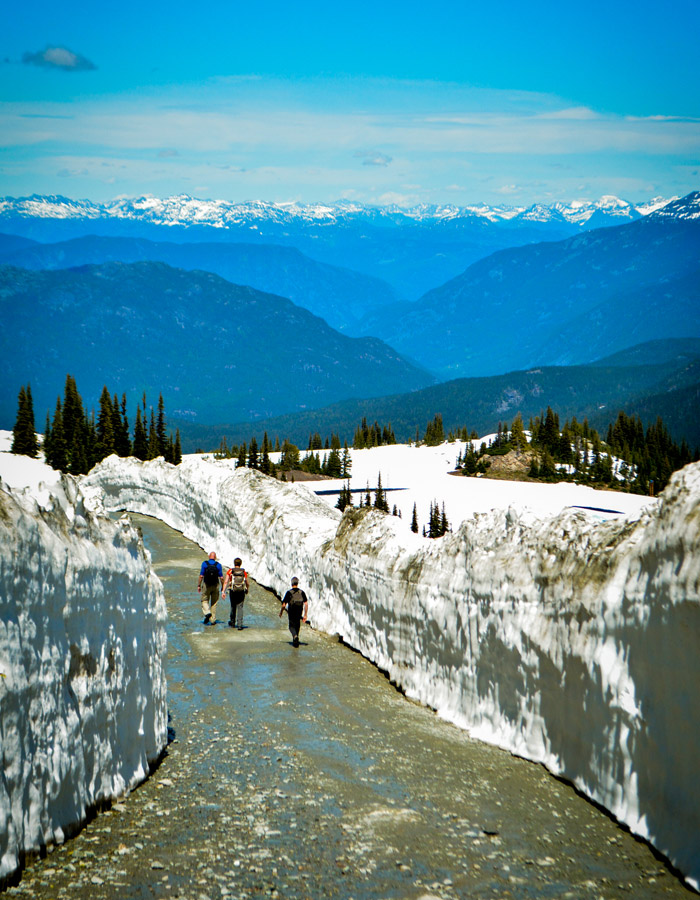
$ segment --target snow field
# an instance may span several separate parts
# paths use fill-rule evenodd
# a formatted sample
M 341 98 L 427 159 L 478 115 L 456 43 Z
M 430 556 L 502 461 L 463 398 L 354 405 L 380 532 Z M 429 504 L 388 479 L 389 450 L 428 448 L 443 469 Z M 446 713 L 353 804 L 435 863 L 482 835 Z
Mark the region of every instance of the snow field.
M 4 764 L 0 781 L 0 885 L 20 866 L 24 855 L 61 840 L 84 821 L 90 808 L 117 797 L 143 780 L 167 743 L 166 683 L 164 670 L 166 609 L 161 584 L 153 572 L 139 535 L 126 518 L 115 523 L 86 509 L 76 479 L 53 472 L 38 461 L 0 453 L 0 473 L 18 485 L 13 489 L 0 483 L 0 742 Z
M 399 444 L 361 450 L 349 449 L 352 462 L 350 487 L 364 492 L 352 496 L 356 507 L 363 499 L 366 486 L 373 492 L 380 474 L 383 488 L 388 489 L 387 500 L 391 510 L 395 503 L 408 528 L 415 501 L 420 527 L 428 521 L 430 504 L 437 499 L 440 504 L 444 503 L 447 517 L 453 529 L 476 512 L 485 512 L 495 508 L 506 509 L 511 506 L 526 507 L 540 514 L 551 515 L 571 506 L 616 510 L 625 515 L 636 514 L 655 503 L 653 498 L 619 492 L 597 490 L 592 487 L 565 482 L 550 484 L 511 481 L 449 475 L 455 466 L 458 455 L 464 454 L 468 442 L 454 441 L 434 447 Z M 345 482 L 341 480 L 325 480 L 321 482 L 298 482 L 310 490 L 339 490 Z M 332 506 L 337 502 L 337 495 L 322 495 L 323 501 Z M 496 435 L 487 435 L 473 442 L 478 449 L 480 442 L 489 443 Z M 596 512 L 591 514 L 601 518 L 610 518 L 611 513 Z M 329 451 L 319 451 L 321 459 Z M 278 455 L 272 453 L 271 458 L 277 462 Z
M 694 886 L 700 885 L 700 782 L 696 776 L 700 733 L 700 656 L 700 464 L 676 474 L 661 499 L 604 521 L 583 510 L 535 511 L 520 507 L 475 513 L 438 541 L 411 534 L 406 521 L 371 510 L 348 509 L 343 516 L 312 493 L 307 484 L 284 484 L 247 469 L 235 470 L 230 462 L 188 457 L 177 469 L 159 460 L 147 463 L 110 457 L 83 480 L 85 493 L 112 509 L 130 509 L 158 517 L 228 562 L 238 554 L 255 579 L 281 593 L 294 573 L 308 589 L 312 625 L 342 637 L 388 673 L 406 692 L 481 739 L 547 765 L 552 772 L 565 777 L 666 854 Z M 605 499 L 629 496 L 605 493 Z

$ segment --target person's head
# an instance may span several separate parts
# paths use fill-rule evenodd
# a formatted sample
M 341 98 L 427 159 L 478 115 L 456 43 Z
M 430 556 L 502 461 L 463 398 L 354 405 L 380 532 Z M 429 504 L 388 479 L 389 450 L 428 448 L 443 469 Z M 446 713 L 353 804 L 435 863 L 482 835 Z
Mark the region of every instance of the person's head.
M 215 560 L 216 558 L 216 553 L 213 551 L 212 550 L 209 554 L 209 559 L 211 560 Z
M 238 557 L 234 559 L 234 565 L 238 567 L 241 566 L 242 562 L 242 559 Z
M 291 584 L 293 587 L 297 587 L 299 583 L 299 579 L 296 576 L 291 578 Z

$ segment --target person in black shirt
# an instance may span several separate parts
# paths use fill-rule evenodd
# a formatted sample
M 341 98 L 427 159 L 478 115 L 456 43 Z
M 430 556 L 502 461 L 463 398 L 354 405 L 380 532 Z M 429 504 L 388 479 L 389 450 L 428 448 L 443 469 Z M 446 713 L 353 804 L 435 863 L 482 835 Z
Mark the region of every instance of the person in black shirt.
M 308 604 L 308 599 L 304 591 L 298 587 L 299 581 L 297 577 L 291 578 L 291 588 L 286 593 L 283 599 L 279 615 L 281 617 L 286 607 L 288 613 L 289 629 L 292 635 L 292 642 L 294 647 L 299 647 L 299 634 L 301 623 L 307 622 Z

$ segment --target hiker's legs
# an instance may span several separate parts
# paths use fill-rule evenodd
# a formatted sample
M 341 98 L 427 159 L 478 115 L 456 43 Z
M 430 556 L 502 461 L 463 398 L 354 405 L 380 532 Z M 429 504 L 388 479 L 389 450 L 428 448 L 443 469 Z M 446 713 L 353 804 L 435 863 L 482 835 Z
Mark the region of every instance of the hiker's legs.
M 245 593 L 240 591 L 230 591 L 229 593 L 231 609 L 229 621 L 229 625 L 238 625 L 242 626 L 242 609 L 243 601 L 245 598 Z
M 212 620 L 215 620 L 215 615 L 216 605 L 218 601 L 219 593 L 219 584 L 209 586 L 202 584 L 201 598 L 202 612 L 205 617 L 209 614 L 211 614 Z
M 302 606 L 290 606 L 288 608 L 289 629 L 294 641 L 298 640 L 302 614 Z

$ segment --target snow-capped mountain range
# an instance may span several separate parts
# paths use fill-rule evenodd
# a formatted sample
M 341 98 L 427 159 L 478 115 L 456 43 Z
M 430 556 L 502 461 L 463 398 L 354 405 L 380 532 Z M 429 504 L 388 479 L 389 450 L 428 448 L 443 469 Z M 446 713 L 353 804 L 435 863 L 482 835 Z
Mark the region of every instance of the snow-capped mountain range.
M 256 222 L 283 224 L 287 223 L 334 224 L 365 219 L 383 223 L 457 221 L 463 219 L 484 219 L 491 222 L 530 223 L 566 223 L 583 227 L 593 219 L 614 219 L 616 224 L 631 221 L 657 211 L 678 198 L 655 198 L 640 204 L 634 204 L 613 196 L 604 196 L 597 201 L 583 200 L 556 203 L 549 205 L 537 204 L 529 207 L 476 205 L 423 205 L 407 208 L 396 206 L 373 207 L 349 201 L 324 204 L 281 203 L 260 201 L 237 203 L 224 200 L 199 199 L 184 195 L 162 198 L 147 196 L 136 198 L 119 198 L 102 204 L 86 200 L 74 200 L 61 196 L 32 196 L 20 198 L 7 197 L 0 199 L 0 220 L 14 218 L 75 219 L 121 219 L 138 220 L 158 225 L 203 226 L 226 228 L 247 223 L 254 227 Z

